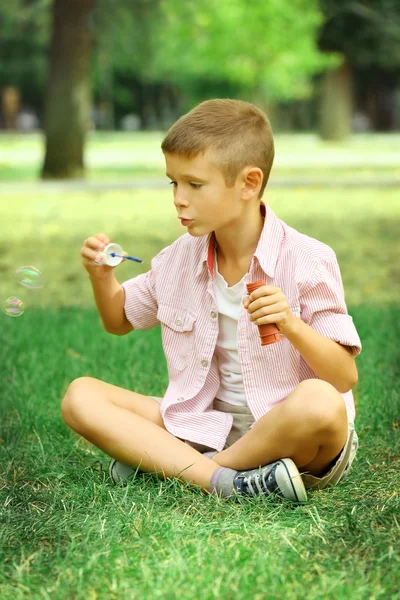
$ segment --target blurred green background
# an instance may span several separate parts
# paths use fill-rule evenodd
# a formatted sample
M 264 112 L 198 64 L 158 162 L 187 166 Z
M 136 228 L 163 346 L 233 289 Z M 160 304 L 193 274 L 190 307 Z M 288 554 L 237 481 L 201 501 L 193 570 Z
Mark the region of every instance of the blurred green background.
M 91 132 L 87 151 L 88 175 L 85 181 L 35 181 L 41 150 L 41 135 L 22 137 L 8 135 L 0 141 L 0 162 L 8 176 L 8 183 L 1 184 L 0 219 L 0 289 L 3 298 L 16 294 L 30 306 L 93 306 L 92 291 L 85 271 L 81 266 L 79 253 L 83 241 L 91 235 L 102 231 L 132 254 L 145 260 L 142 264 L 126 262 L 117 268 L 117 278 L 122 281 L 149 269 L 152 257 L 186 231 L 178 221 L 160 147 L 162 133 L 111 133 Z M 327 243 L 335 250 L 341 268 L 348 306 L 366 304 L 397 303 L 400 290 L 400 272 L 397 250 L 400 215 L 399 191 L 396 182 L 400 170 L 398 163 L 400 134 L 364 134 L 339 143 L 327 142 L 312 134 L 276 134 L 276 160 L 264 198 L 280 218 L 303 233 Z M 45 285 L 43 290 L 30 291 L 17 284 L 14 271 L 22 265 L 33 265 L 41 271 Z
M 6 600 L 35 599 L 130 600 L 134 598 L 203 598 L 399 600 L 398 569 L 400 418 L 400 304 L 399 228 L 400 220 L 400 8 L 397 0 L 266 0 L 258 4 L 247 0 L 20 0 L 0 4 L 0 302 L 15 294 L 25 303 L 25 313 L 16 319 L 0 313 L 0 598 Z M 187 231 L 177 219 L 160 144 L 171 124 L 201 101 L 220 96 L 253 102 L 268 114 L 275 136 L 276 158 L 263 199 L 290 226 L 333 247 L 341 269 L 347 305 L 364 347 L 357 361 L 359 381 L 354 390 L 360 447 L 348 478 L 335 488 L 311 494 L 306 506 L 280 502 L 265 496 L 237 505 L 216 502 L 173 480 L 163 482 L 150 476 L 137 479 L 126 489 L 114 489 L 107 474 L 109 457 L 66 426 L 60 415 L 61 398 L 72 379 L 88 375 L 145 394 L 163 395 L 168 381 L 159 328 L 122 337 L 106 334 L 101 325 L 86 272 L 81 266 L 80 249 L 87 236 L 102 231 L 130 253 L 145 260 L 142 265 L 126 261 L 115 270 L 120 283 L 149 269 L 152 257 Z M 43 287 L 35 291 L 21 286 L 16 279 L 16 269 L 31 264 L 42 272 Z
M 201 101 L 217 97 L 240 98 L 254 103 L 267 112 L 275 132 L 315 132 L 322 140 L 343 141 L 355 133 L 399 131 L 400 31 L 400 8 L 395 0 L 291 0 L 285 3 L 274 0 L 254 4 L 246 0 L 201 0 L 185 2 L 178 0 L 113 0 L 112 5 L 106 0 L 17 0 L 0 6 L 0 131 L 44 132 L 40 154 L 32 165 L 28 146 L 18 149 L 19 172 L 8 161 L 0 163 L 0 179 L 26 178 L 36 173 L 45 178 L 80 178 L 91 172 L 98 158 L 113 149 L 113 157 L 104 174 L 116 175 L 113 167 L 117 164 L 123 176 L 127 160 L 115 157 L 114 152 L 122 152 L 131 143 L 112 134 L 88 143 L 90 154 L 84 153 L 89 131 L 133 131 L 144 155 L 153 148 L 151 137 L 146 145 L 140 131 L 165 132 L 179 117 Z M 6 137 L 4 142 L 10 145 L 10 158 L 17 150 L 14 140 Z M 387 156 L 387 168 L 399 167 Z

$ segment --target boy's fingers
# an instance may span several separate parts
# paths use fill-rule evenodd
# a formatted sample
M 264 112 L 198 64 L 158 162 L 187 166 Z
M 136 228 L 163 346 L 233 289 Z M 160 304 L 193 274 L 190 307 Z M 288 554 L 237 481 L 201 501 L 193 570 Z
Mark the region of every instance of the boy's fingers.
M 110 243 L 108 237 L 104 234 L 100 233 L 95 235 L 88 238 L 84 241 L 84 245 L 88 247 L 97 250 L 95 249 L 103 248 Z
M 84 247 L 85 246 L 94 250 L 100 249 L 104 246 L 104 242 L 103 242 L 95 236 L 94 236 L 87 238 L 84 243 Z
M 98 233 L 96 237 L 100 240 L 106 245 L 108 245 L 110 242 L 109 238 L 103 233 Z
M 81 251 L 81 253 L 82 257 L 86 258 L 89 260 L 93 260 L 97 257 L 99 253 L 94 250 L 93 250 L 88 247 L 83 247 Z

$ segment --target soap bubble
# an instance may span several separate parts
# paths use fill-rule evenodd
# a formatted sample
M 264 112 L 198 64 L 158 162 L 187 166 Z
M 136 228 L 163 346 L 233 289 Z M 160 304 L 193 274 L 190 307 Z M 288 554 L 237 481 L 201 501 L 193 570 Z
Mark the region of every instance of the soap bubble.
M 39 270 L 32 266 L 21 266 L 16 272 L 18 282 L 25 287 L 32 289 L 37 289 L 42 287 L 42 276 Z
M 5 314 L 12 317 L 16 317 L 21 316 L 24 312 L 24 305 L 22 301 L 18 297 L 12 296 L 5 300 L 3 310 Z

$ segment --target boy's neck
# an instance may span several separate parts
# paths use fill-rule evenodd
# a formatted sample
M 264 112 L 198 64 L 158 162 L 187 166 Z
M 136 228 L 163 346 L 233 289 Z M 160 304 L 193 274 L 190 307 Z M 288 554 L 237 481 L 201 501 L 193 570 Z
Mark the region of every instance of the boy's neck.
M 241 220 L 239 226 L 234 229 L 223 231 L 215 231 L 217 257 L 219 262 L 222 261 L 227 268 L 241 268 L 249 265 L 257 246 L 264 224 L 264 220 L 259 209 Z

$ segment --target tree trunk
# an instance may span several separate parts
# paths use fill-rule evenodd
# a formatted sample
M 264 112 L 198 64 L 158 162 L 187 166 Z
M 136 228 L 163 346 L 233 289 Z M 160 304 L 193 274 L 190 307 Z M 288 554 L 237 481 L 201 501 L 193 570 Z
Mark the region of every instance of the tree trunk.
M 2 110 L 5 129 L 14 130 L 18 128 L 17 124 L 17 120 L 18 114 L 20 110 L 21 104 L 21 100 L 20 91 L 16 87 L 12 86 L 8 86 L 2 89 Z
M 274 132 L 280 129 L 280 122 L 279 109 L 278 105 L 274 101 L 267 97 L 262 85 L 258 84 L 254 88 L 250 93 L 249 98 L 249 102 L 251 102 L 265 113 L 270 123 L 271 127 Z
M 89 125 L 90 95 L 90 75 L 91 35 L 89 28 L 89 17 L 96 0 L 54 0 L 53 9 L 53 25 L 48 86 L 46 101 L 45 116 L 46 151 L 42 173 L 42 178 L 70 178 L 84 175 L 84 138 Z
M 391 131 L 396 129 L 396 90 L 395 83 L 390 74 L 381 71 L 377 71 L 371 74 L 367 92 L 367 111 L 373 125 L 374 131 Z
M 169 128 L 168 123 L 172 120 L 172 116 L 169 111 L 168 95 L 167 88 L 168 84 L 164 83 L 157 83 L 155 87 L 156 87 L 156 91 L 154 99 L 155 105 L 155 109 L 157 120 L 157 130 L 163 130 Z
M 156 129 L 156 118 L 154 108 L 154 84 L 142 82 L 141 91 L 141 108 L 142 130 L 151 131 Z
M 169 98 L 169 102 L 171 113 L 173 118 L 171 123 L 169 127 L 184 113 L 182 92 L 180 88 L 173 84 L 169 84 L 168 87 Z
M 324 74 L 321 87 L 320 110 L 319 132 L 322 139 L 329 140 L 340 140 L 344 139 L 351 134 L 352 128 L 351 122 L 352 120 L 353 102 L 352 75 L 350 65 L 345 61 L 341 66 L 336 69 L 330 70 Z
M 99 83 L 99 103 L 102 113 L 102 117 L 100 120 L 99 129 L 108 130 L 115 130 L 115 119 L 114 96 L 113 85 L 114 79 L 112 59 L 111 53 L 108 48 L 103 46 L 100 41 L 96 57 L 98 62 L 100 82 Z

